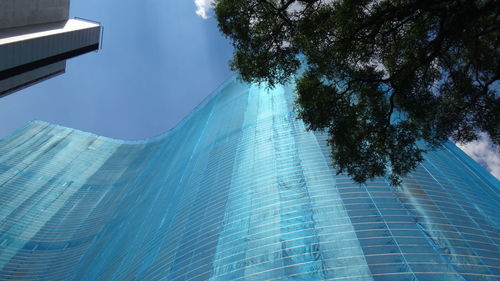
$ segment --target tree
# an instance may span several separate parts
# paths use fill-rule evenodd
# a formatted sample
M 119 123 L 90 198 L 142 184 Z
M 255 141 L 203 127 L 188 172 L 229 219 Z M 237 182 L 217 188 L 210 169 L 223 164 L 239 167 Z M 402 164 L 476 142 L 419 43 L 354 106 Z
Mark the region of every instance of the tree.
M 486 132 L 496 145 L 500 144 L 499 58 L 500 6 L 496 1 L 449 0 L 217 0 L 215 12 L 221 32 L 231 39 L 235 48 L 233 59 L 230 63 L 233 70 L 237 70 L 243 80 L 251 82 L 266 82 L 270 87 L 296 78 L 297 106 L 298 115 L 310 129 L 327 131 L 334 165 L 339 173 L 346 172 L 359 184 L 378 176 L 388 176 L 392 184 L 399 185 L 401 177 L 413 170 L 423 159 L 424 152 L 438 147 L 448 139 L 463 143 L 475 140 L 480 131 Z

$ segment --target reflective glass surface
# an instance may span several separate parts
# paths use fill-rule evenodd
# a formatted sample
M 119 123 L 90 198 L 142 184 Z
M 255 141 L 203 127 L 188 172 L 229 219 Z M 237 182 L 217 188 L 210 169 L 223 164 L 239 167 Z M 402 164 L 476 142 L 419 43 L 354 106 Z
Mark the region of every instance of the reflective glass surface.
M 111 139 L 39 121 L 32 122 L 0 141 L 0 280 L 385 280 L 497 280 L 500 276 L 500 191 L 500 183 L 449 142 L 439 150 L 426 155 L 425 160 L 401 187 L 391 187 L 385 179 L 379 178 L 365 185 L 354 184 L 346 175 L 337 175 L 330 166 L 329 151 L 324 134 L 306 131 L 304 124 L 293 113 L 293 86 L 278 86 L 272 90 L 231 80 L 211 95 L 175 128 L 161 136 L 141 141 L 124 141 Z

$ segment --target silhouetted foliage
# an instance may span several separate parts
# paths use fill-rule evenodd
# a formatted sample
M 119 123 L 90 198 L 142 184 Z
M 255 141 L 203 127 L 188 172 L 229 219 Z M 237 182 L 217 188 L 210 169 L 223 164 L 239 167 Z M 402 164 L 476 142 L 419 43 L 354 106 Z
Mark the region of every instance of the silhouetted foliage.
M 500 8 L 497 1 L 445 0 L 343 0 L 333 1 L 311 0 L 217 0 L 215 10 L 220 30 L 232 40 L 235 50 L 230 66 L 239 72 L 242 79 L 251 82 L 267 82 L 270 86 L 296 79 L 297 105 L 299 116 L 311 130 L 323 130 L 328 131 L 334 165 L 339 173 L 346 172 L 357 182 L 362 183 L 376 176 L 388 176 L 393 184 L 400 184 L 400 178 L 414 169 L 423 158 L 422 153 L 426 150 L 435 148 L 450 138 L 458 142 L 468 142 L 477 138 L 479 131 L 487 132 L 496 145 L 500 144 L 499 58 Z

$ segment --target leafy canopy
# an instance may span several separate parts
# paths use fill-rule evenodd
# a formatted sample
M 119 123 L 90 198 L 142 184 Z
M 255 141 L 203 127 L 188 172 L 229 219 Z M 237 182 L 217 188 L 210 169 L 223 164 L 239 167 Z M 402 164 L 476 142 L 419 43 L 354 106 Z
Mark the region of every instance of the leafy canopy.
M 376 176 L 388 176 L 394 185 L 400 184 L 400 178 L 416 168 L 426 150 L 435 148 L 450 138 L 458 142 L 468 142 L 476 139 L 480 131 L 486 132 L 496 145 L 500 144 L 499 58 L 500 6 L 496 1 L 446 0 L 217 0 L 215 10 L 220 30 L 232 40 L 235 50 L 230 66 L 239 72 L 242 79 L 251 82 L 267 82 L 270 86 L 296 79 L 298 115 L 310 129 L 327 131 L 334 165 L 339 173 L 346 172 L 357 182 L 362 183 Z

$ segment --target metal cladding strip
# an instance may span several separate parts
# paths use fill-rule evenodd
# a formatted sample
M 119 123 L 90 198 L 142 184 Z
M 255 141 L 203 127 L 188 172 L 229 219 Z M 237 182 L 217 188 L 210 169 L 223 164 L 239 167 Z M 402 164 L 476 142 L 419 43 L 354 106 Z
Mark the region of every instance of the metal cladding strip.
M 449 142 L 442 150 L 430 152 L 416 171 L 407 177 L 401 187 L 391 187 L 386 179 L 378 178 L 362 186 L 353 183 L 347 175 L 338 174 L 331 168 L 326 133 L 306 131 L 304 124 L 295 116 L 293 85 L 279 85 L 272 89 L 261 86 L 244 84 L 232 79 L 212 94 L 175 128 L 161 136 L 139 141 L 115 140 L 39 121 L 34 122 L 0 140 L 0 280 L 349 280 L 384 281 L 388 280 L 429 281 L 496 280 L 500 277 L 500 219 L 500 183 Z

